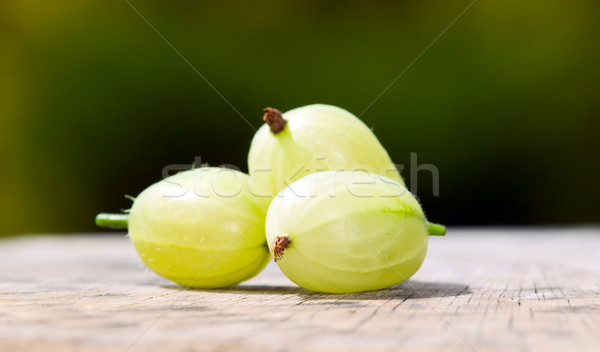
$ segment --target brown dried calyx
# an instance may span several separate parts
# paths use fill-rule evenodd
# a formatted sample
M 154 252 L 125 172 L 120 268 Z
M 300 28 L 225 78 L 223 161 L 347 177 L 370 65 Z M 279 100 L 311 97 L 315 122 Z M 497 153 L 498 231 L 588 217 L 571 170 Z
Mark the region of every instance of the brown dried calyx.
M 273 240 L 272 245 L 272 251 L 274 258 L 275 263 L 279 260 L 283 259 L 283 255 L 286 248 L 288 248 L 291 243 L 291 241 L 288 237 L 284 236 L 278 236 Z
M 287 122 L 283 117 L 281 112 L 274 108 L 268 107 L 263 109 L 264 114 L 263 119 L 269 126 L 272 133 L 276 134 L 284 129 Z

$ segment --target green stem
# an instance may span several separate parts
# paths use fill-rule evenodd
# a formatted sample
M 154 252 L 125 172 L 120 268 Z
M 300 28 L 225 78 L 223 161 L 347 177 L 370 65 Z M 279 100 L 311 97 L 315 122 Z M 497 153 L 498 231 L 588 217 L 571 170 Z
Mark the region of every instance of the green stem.
M 442 225 L 429 222 L 427 222 L 428 232 L 430 236 L 445 236 L 446 232 L 446 228 Z
M 105 228 L 116 229 L 127 229 L 128 226 L 129 214 L 119 214 L 101 213 L 96 216 L 95 222 L 97 226 Z

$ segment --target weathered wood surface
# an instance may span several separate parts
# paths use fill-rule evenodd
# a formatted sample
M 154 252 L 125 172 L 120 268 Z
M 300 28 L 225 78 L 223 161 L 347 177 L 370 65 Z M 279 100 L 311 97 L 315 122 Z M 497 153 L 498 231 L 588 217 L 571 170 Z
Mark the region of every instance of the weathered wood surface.
M 498 230 L 450 230 L 446 238 L 431 238 L 429 254 L 423 267 L 410 281 L 389 289 L 370 293 L 343 295 L 316 294 L 299 288 L 287 280 L 272 263 L 257 277 L 237 287 L 217 290 L 186 290 L 160 278 L 143 267 L 129 241 L 122 236 L 34 236 L 0 240 L 0 351 L 230 351 L 359 351 L 600 351 L 600 229 Z

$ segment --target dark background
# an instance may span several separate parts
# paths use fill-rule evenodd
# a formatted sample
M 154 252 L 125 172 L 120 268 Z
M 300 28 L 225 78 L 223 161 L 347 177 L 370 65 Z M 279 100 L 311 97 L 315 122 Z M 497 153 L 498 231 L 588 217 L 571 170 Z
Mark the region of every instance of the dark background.
M 0 234 L 95 231 L 93 220 L 96 213 L 130 207 L 123 194 L 135 195 L 160 178 L 164 165 L 191 163 L 196 155 L 214 165 L 229 163 L 247 171 L 246 155 L 254 130 L 124 1 L 53 1 L 0 1 Z M 457 20 L 360 118 L 372 128 L 395 162 L 409 166 L 411 153 L 417 153 L 419 163 L 436 164 L 440 174 L 440 196 L 433 196 L 429 173 L 420 173 L 417 194 L 431 220 L 451 225 L 599 223 L 600 121 L 600 4 L 597 0 L 551 1 L 478 1 Z M 336 104 L 358 115 L 471 3 L 467 1 L 374 1 L 204 2 L 182 1 L 174 2 L 130 0 L 134 7 L 257 129 L 261 124 L 261 108 L 272 105 L 283 111 L 315 102 Z

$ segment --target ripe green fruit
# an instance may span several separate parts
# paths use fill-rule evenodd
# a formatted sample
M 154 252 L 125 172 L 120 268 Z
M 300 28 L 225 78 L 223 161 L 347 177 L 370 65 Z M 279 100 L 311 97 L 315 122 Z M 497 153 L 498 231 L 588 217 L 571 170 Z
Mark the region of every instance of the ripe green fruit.
M 128 224 L 129 236 L 140 256 L 146 265 L 161 276 L 185 286 L 197 288 L 213 288 L 230 286 L 251 278 L 264 268 L 270 257 L 264 238 L 264 222 L 268 201 L 254 196 L 249 188 L 249 176 L 235 170 L 220 168 L 198 168 L 173 175 L 147 188 L 135 200 L 129 214 Z M 109 225 L 118 219 L 110 220 L 109 215 L 100 214 L 97 219 L 98 225 Z
M 362 172 L 340 171 L 327 171 L 309 175 L 291 184 L 275 197 L 268 209 L 266 223 L 266 234 L 271 252 L 280 268 L 287 277 L 300 286 L 317 292 L 346 293 L 381 289 L 405 281 L 418 270 L 425 258 L 429 234 L 442 235 L 446 232 L 442 226 L 428 223 L 418 202 L 402 184 L 383 176 Z
M 361 170 L 386 176 L 404 185 L 401 175 L 387 153 L 370 129 L 361 121 L 348 111 L 331 105 L 314 104 L 291 110 L 282 115 L 278 110 L 266 107 L 263 119 L 266 123 L 257 132 L 252 141 L 248 158 L 250 176 L 267 194 L 273 196 L 294 181 L 314 172 L 333 170 Z

